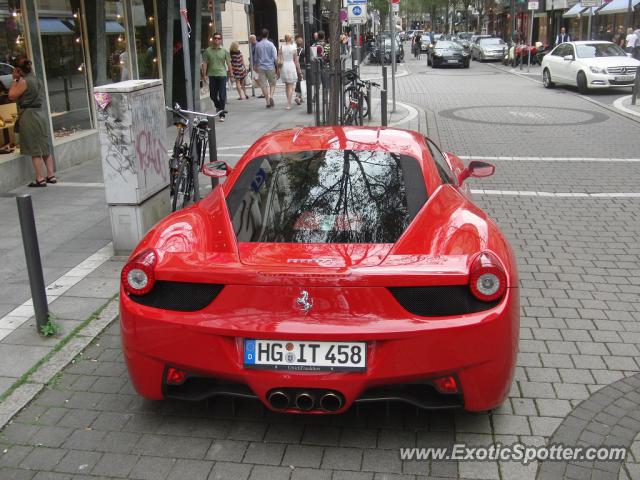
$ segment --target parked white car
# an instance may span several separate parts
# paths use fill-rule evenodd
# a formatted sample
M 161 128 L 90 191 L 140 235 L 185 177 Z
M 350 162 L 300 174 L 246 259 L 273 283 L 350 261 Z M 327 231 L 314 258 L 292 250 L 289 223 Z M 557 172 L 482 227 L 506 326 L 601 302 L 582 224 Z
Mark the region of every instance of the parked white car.
M 590 89 L 632 86 L 635 80 L 636 70 L 640 65 L 640 61 L 631 58 L 617 45 L 611 42 L 603 41 L 577 41 L 563 43 L 554 48 L 549 54 L 545 55 L 542 61 L 543 77 L 543 85 L 547 88 L 552 88 L 556 83 L 575 85 L 581 93 L 585 93 Z

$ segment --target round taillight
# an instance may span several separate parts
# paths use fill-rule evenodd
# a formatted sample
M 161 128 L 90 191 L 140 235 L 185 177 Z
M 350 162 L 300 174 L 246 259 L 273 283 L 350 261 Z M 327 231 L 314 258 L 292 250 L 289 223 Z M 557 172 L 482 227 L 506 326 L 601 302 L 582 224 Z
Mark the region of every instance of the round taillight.
M 157 256 L 153 250 L 148 249 L 142 252 L 125 265 L 122 271 L 121 280 L 124 288 L 127 293 L 135 295 L 144 295 L 151 291 L 155 282 L 154 268 L 157 261 Z
M 475 297 L 482 301 L 489 302 L 494 301 L 502 297 L 506 291 L 507 285 L 507 279 L 506 274 L 495 256 L 487 251 L 478 256 L 471 266 L 469 285 L 472 293 Z

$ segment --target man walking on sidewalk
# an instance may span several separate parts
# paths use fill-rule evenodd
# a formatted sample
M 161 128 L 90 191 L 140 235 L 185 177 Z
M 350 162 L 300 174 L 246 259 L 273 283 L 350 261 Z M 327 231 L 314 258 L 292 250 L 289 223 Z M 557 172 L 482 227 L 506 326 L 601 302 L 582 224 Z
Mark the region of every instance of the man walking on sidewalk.
M 206 73 L 209 78 L 209 83 L 210 97 L 214 104 L 217 112 L 225 109 L 227 89 L 226 88 L 227 80 L 231 75 L 232 72 L 230 54 L 226 49 L 222 47 L 222 35 L 216 31 L 213 36 L 213 45 L 207 48 L 203 54 L 203 61 L 206 66 Z M 220 115 L 219 119 L 222 123 L 225 120 L 224 115 Z
M 261 41 L 255 46 L 255 62 L 258 69 L 260 85 L 266 101 L 266 108 L 274 107 L 273 95 L 275 92 L 277 73 L 276 69 L 277 51 L 274 44 L 268 38 L 270 32 L 266 29 L 261 30 Z

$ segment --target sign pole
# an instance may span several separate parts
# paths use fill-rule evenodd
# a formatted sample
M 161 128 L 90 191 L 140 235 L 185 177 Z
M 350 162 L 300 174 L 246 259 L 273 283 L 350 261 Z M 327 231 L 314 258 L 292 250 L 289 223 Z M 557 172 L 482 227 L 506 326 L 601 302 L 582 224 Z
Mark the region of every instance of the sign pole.
M 392 112 L 395 113 L 396 109 L 395 83 L 396 69 L 395 39 L 395 30 L 394 19 L 395 15 L 393 9 L 393 2 L 390 2 L 389 7 L 389 24 L 391 47 L 391 53 L 392 75 L 391 79 L 392 81 L 392 106 L 393 104 Z
M 534 13 L 536 9 L 537 11 L 538 5 L 538 1 L 530 1 L 528 4 L 528 8 L 530 12 L 530 24 L 528 40 L 528 61 L 527 72 L 531 71 L 530 70 L 531 61 L 531 57 L 532 39 L 533 31 Z

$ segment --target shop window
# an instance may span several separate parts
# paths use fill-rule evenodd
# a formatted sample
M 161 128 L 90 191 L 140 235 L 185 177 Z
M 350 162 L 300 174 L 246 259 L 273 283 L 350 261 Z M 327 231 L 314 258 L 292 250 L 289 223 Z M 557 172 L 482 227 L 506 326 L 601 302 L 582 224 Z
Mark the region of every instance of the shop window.
M 88 94 L 88 87 L 84 46 L 84 35 L 80 12 L 80 0 L 38 0 L 39 25 L 42 49 L 42 60 L 44 64 L 54 134 L 56 138 L 65 137 L 80 131 L 92 128 Z
M 8 100 L 8 91 L 12 83 L 13 61 L 18 55 L 24 54 L 26 49 L 24 32 L 23 17 L 18 0 L 0 1 L 0 50 L 1 54 L 0 63 L 0 154 L 11 153 L 15 148 L 19 138 L 14 131 L 14 126 L 17 115 L 16 103 Z
M 133 23 L 135 31 L 135 38 L 139 78 L 144 79 L 160 78 L 160 57 L 158 53 L 158 35 L 155 5 L 154 0 L 133 0 L 132 5 L 133 19 Z
M 126 33 L 124 11 L 124 2 L 121 0 L 106 0 L 104 4 L 105 8 L 105 33 L 107 45 L 106 50 L 106 54 L 107 70 L 110 82 L 117 82 L 131 79 L 129 55 L 127 48 Z

